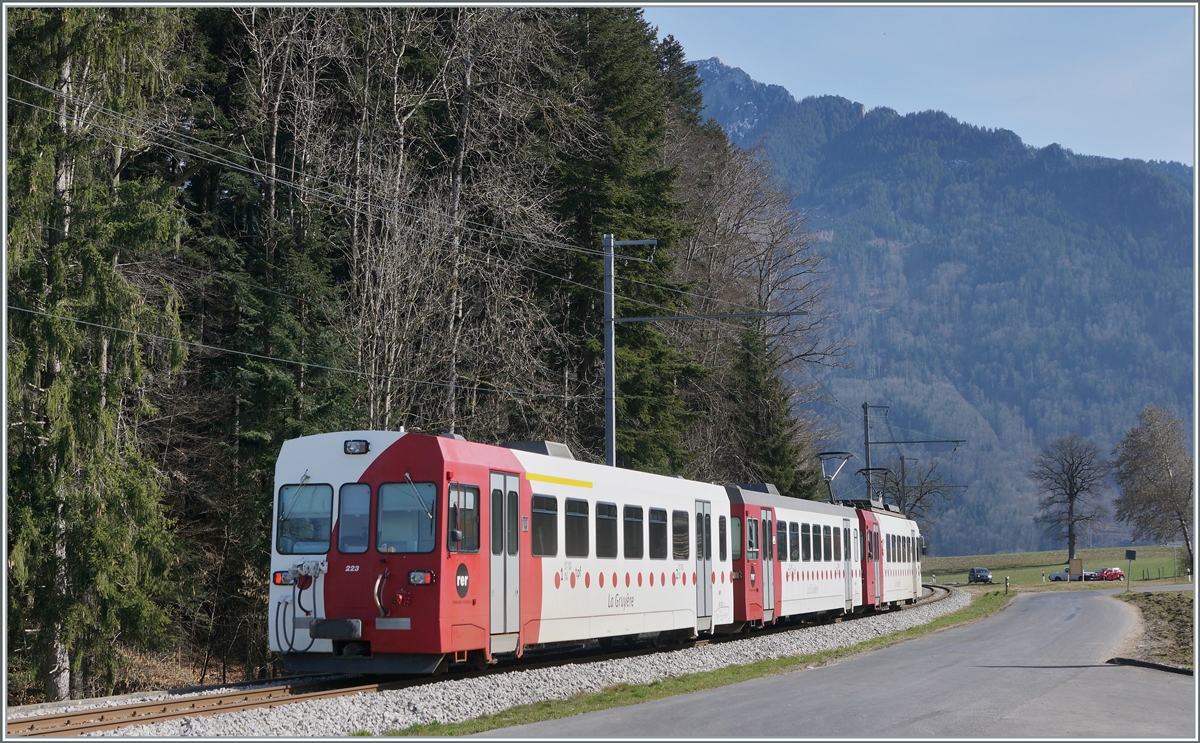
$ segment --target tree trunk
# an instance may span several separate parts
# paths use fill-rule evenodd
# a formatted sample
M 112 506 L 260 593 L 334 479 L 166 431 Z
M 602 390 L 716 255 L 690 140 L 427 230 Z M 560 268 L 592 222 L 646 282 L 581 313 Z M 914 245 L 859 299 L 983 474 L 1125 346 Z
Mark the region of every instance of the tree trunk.
M 450 210 L 450 221 L 453 227 L 451 250 L 452 267 L 450 309 L 448 322 L 449 356 L 448 368 L 449 386 L 447 412 L 450 433 L 455 433 L 457 382 L 457 356 L 459 327 L 457 321 L 459 310 L 460 247 L 462 231 L 460 208 L 463 168 L 469 130 L 468 125 L 470 106 L 471 78 L 473 57 L 471 49 L 468 20 L 464 24 L 466 58 L 457 148 L 452 179 L 452 190 Z M 464 9 L 462 14 L 466 15 L 469 11 Z

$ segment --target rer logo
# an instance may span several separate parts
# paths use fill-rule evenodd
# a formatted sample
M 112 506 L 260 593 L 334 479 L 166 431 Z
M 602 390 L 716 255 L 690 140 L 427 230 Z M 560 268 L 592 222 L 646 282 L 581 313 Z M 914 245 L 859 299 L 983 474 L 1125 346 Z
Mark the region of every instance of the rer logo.
M 469 586 L 469 578 L 468 571 L 465 565 L 460 563 L 456 572 L 455 583 L 457 592 L 460 597 L 465 598 L 467 594 Z

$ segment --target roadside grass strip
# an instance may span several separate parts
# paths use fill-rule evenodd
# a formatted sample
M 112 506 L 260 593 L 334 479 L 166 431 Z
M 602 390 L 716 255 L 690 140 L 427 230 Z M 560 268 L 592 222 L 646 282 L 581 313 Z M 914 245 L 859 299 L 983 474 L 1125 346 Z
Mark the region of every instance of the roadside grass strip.
M 659 680 L 646 684 L 616 684 L 599 693 L 584 693 L 565 699 L 515 706 L 498 713 L 450 724 L 438 723 L 419 724 L 400 730 L 386 731 L 384 735 L 438 737 L 468 735 L 496 729 L 567 717 L 590 712 L 631 705 L 682 694 L 692 693 L 817 666 L 966 624 L 990 616 L 1006 606 L 1016 594 L 1006 595 L 1002 590 L 975 595 L 970 606 L 939 617 L 927 623 L 845 647 L 806 655 L 781 657 Z M 361 731 L 354 735 L 370 735 Z

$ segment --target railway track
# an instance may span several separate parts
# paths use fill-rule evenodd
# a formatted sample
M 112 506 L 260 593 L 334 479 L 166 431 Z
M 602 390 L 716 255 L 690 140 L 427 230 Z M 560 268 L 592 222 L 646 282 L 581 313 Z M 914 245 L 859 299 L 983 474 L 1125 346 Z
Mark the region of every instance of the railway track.
M 7 720 L 6 734 L 10 737 L 65 737 L 181 718 L 276 707 L 300 702 L 407 688 L 458 678 L 470 678 L 496 673 L 548 667 L 565 663 L 590 663 L 744 639 L 744 633 L 725 636 L 695 639 L 661 648 L 630 647 L 615 651 L 604 649 L 551 653 L 503 662 L 482 670 L 454 670 L 443 676 L 411 678 L 390 678 L 362 684 L 362 678 L 321 680 L 247 689 L 230 692 L 67 711 Z M 820 621 L 790 622 L 755 632 L 759 635 L 791 631 L 812 625 L 854 620 L 868 614 L 833 618 Z M 929 604 L 950 596 L 950 589 L 940 586 L 925 586 L 932 591 L 912 605 L 898 607 L 892 610 L 903 610 Z

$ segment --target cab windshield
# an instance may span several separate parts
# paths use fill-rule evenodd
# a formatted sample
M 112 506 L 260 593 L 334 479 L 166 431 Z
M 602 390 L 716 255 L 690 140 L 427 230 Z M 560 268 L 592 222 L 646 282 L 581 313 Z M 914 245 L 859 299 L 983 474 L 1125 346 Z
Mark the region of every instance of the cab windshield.
M 436 488 L 432 482 L 385 483 L 379 487 L 376 544 L 377 551 L 388 553 L 427 553 L 433 551 L 435 538 Z

